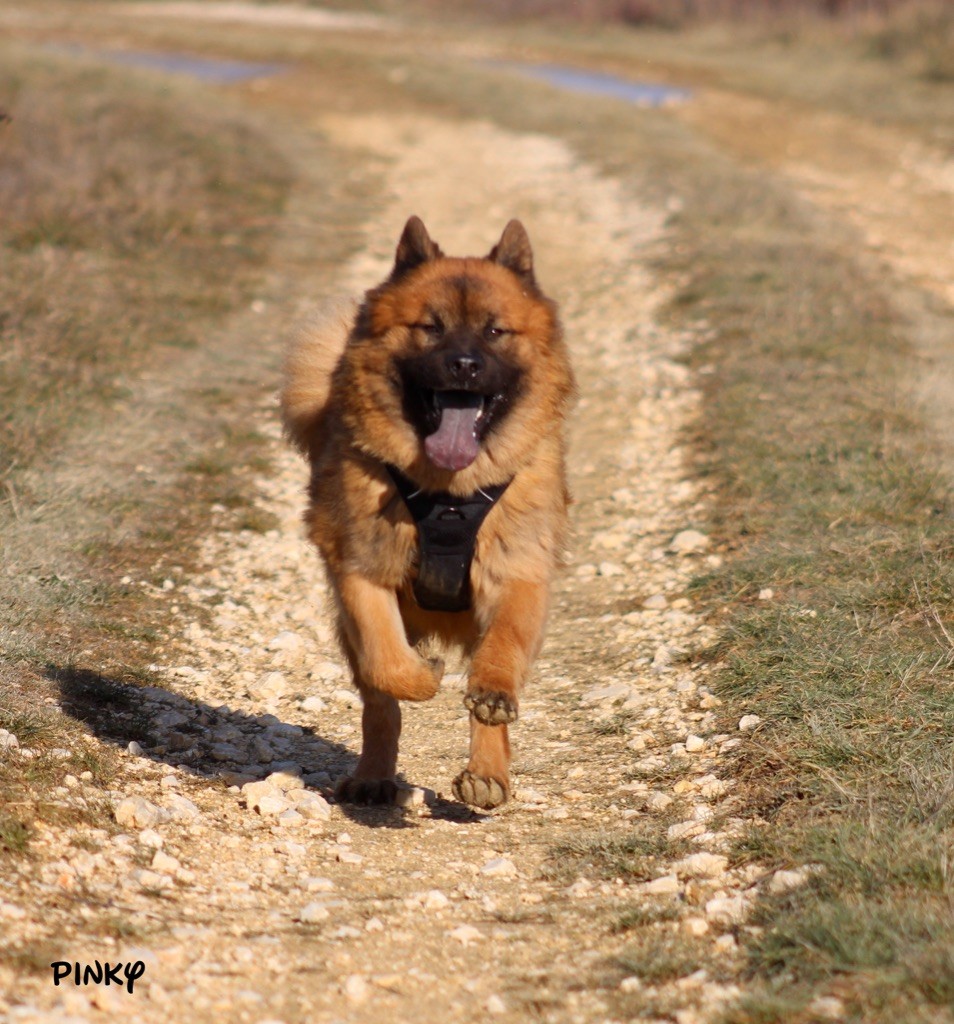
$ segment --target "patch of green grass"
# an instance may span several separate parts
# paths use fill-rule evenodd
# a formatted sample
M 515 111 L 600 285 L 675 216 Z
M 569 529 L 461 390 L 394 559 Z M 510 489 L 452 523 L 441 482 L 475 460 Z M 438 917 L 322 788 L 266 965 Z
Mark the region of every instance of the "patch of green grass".
M 630 881 L 645 881 L 655 877 L 654 869 L 662 862 L 681 856 L 689 846 L 683 841 L 669 839 L 666 834 L 667 821 L 660 819 L 639 821 L 630 832 L 596 836 L 589 830 L 567 839 L 553 849 L 550 861 L 550 877 L 570 878 L 582 874 L 609 879 L 620 877 Z
M 680 908 L 676 901 L 642 901 L 637 905 L 623 913 L 615 923 L 613 927 L 613 932 L 624 932 L 649 926 L 678 920 L 681 915 Z
M 765 932 L 745 940 L 752 976 L 773 979 L 761 1009 L 739 1010 L 745 1020 L 773 1019 L 771 1006 L 838 988 L 864 1014 L 922 1014 L 948 991 L 943 968 L 951 941 L 948 865 L 954 856 L 954 758 L 954 543 L 951 496 L 915 414 L 897 387 L 908 352 L 904 325 L 892 309 L 884 284 L 853 260 L 851 238 L 772 183 L 731 168 L 714 166 L 712 187 L 689 203 L 676 222 L 680 253 L 664 262 L 686 281 L 669 314 L 679 327 L 705 321 L 709 335 L 691 357 L 704 389 L 704 413 L 697 435 L 700 472 L 718 494 L 712 531 L 720 548 L 735 554 L 722 569 L 697 581 L 694 594 L 723 610 L 719 639 L 708 654 L 719 666 L 715 690 L 726 702 L 726 728 L 748 711 L 763 718 L 758 733 L 742 747 L 734 767 L 744 782 L 747 809 L 769 823 L 737 840 L 734 860 L 817 864 L 820 873 L 783 903 L 766 899 L 760 914 Z M 922 964 L 940 965 L 936 988 L 926 980 Z M 775 590 L 772 601 L 755 600 L 762 586 Z
M 641 932 L 638 937 L 617 960 L 618 966 L 630 976 L 635 975 L 648 984 L 659 984 L 685 977 L 704 967 L 711 966 L 711 957 L 708 944 L 674 931 L 653 929 Z

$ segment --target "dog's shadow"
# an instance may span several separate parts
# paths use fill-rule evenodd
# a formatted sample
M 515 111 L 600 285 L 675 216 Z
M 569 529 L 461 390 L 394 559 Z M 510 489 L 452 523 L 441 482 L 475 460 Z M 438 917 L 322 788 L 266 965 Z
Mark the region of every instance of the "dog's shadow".
M 125 752 L 133 740 L 140 745 L 140 755 L 187 772 L 215 787 L 235 781 L 242 775 L 261 777 L 291 765 L 300 767 L 305 785 L 334 803 L 334 781 L 353 772 L 358 759 L 355 752 L 335 741 L 321 737 L 313 728 L 285 723 L 270 713 L 256 716 L 222 705 L 215 707 L 159 687 L 138 685 L 91 670 L 71 666 L 47 665 L 46 675 L 59 689 L 63 713 L 85 724 L 98 739 Z M 418 818 L 397 807 L 368 807 L 342 803 L 341 810 L 350 820 L 367 827 L 405 828 L 416 826 Z M 437 796 L 429 808 L 430 816 L 459 822 L 476 821 L 481 815 L 461 803 Z

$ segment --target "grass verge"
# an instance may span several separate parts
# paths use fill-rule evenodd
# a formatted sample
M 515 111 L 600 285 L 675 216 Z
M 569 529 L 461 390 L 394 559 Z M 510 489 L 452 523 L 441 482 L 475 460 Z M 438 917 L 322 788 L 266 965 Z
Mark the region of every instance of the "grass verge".
M 770 825 L 741 843 L 736 855 L 782 866 L 813 864 L 818 870 L 801 890 L 760 901 L 755 920 L 762 930 L 746 939 L 753 993 L 725 1018 L 733 1023 L 814 1020 L 807 1007 L 820 993 L 839 997 L 849 1020 L 949 1020 L 954 988 L 951 898 L 954 702 L 954 543 L 950 487 L 934 467 L 917 415 L 898 386 L 908 352 L 904 328 L 879 284 L 858 267 L 851 238 L 763 178 L 726 175 L 708 195 L 698 193 L 678 219 L 681 255 L 665 260 L 667 270 L 684 276 L 670 313 L 679 325 L 705 323 L 708 335 L 693 357 L 705 390 L 704 418 L 698 433 L 702 470 L 718 494 L 715 532 L 731 560 L 697 586 L 722 623 L 720 640 L 710 654 L 721 666 L 717 686 L 733 719 L 744 712 L 761 716 L 760 732 L 734 766 L 746 785 L 748 808 Z

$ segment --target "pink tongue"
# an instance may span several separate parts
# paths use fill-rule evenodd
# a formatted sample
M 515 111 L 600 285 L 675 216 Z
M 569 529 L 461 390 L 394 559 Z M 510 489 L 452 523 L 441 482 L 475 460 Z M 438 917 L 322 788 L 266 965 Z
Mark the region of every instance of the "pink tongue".
M 442 412 L 440 424 L 437 430 L 426 438 L 424 443 L 427 456 L 439 468 L 455 471 L 465 468 L 472 463 L 479 453 L 479 447 L 476 435 L 476 423 L 479 407 L 445 407 Z

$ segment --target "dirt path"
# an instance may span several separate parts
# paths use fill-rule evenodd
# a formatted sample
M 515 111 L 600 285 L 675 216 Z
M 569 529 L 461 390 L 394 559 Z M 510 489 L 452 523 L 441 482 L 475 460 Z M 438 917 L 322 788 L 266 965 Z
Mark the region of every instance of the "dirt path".
M 728 871 L 723 852 L 733 831 L 731 785 L 720 779 L 720 756 L 745 737 L 712 734 L 715 699 L 705 690 L 705 670 L 677 657 L 701 641 L 704 628 L 683 588 L 707 557 L 705 537 L 681 532 L 704 520 L 704 507 L 683 465 L 682 434 L 697 400 L 678 357 L 690 340 L 666 333 L 652 318 L 663 294 L 645 266 L 663 236 L 662 212 L 635 205 L 552 138 L 506 133 L 490 124 L 383 117 L 333 118 L 306 127 L 370 155 L 383 168 L 386 202 L 359 256 L 340 272 L 341 291 L 349 295 L 381 279 L 406 214 L 418 212 L 450 253 L 485 251 L 510 215 L 528 224 L 545 288 L 560 299 L 584 394 L 573 427 L 571 482 L 576 496 L 576 559 L 558 587 L 549 638 L 514 731 L 516 800 L 496 814 L 476 814 L 449 798 L 449 784 L 465 758 L 467 728 L 460 677 L 450 676 L 434 702 L 407 710 L 400 765 L 408 784 L 405 809 L 361 810 L 329 804 L 330 785 L 355 761 L 359 709 L 333 644 L 318 560 L 302 540 L 299 522 L 306 468 L 280 442 L 273 402 L 261 411 L 262 429 L 272 437 L 276 472 L 258 481 L 258 504 L 279 523 L 267 533 L 212 531 L 203 548 L 204 573 L 186 580 L 172 571 L 165 590 L 182 626 L 181 641 L 159 659 L 171 691 L 144 690 L 144 715 L 163 745 L 130 753 L 125 786 L 107 795 L 124 830 L 119 837 L 65 830 L 42 837 L 50 860 L 42 882 L 49 891 L 83 892 L 92 917 L 106 908 L 124 920 L 126 940 L 78 939 L 74 960 L 143 961 L 146 971 L 132 993 L 28 981 L 18 986 L 15 1020 L 102 1019 L 102 1014 L 145 1021 L 367 1021 L 437 1022 L 483 1020 L 608 1021 L 667 1012 L 682 1024 L 705 1020 L 735 991 L 734 930 L 741 926 L 758 868 Z M 71 779 L 65 791 L 97 799 L 84 779 Z M 4 905 L 24 929 L 46 927 L 23 919 L 16 900 Z

